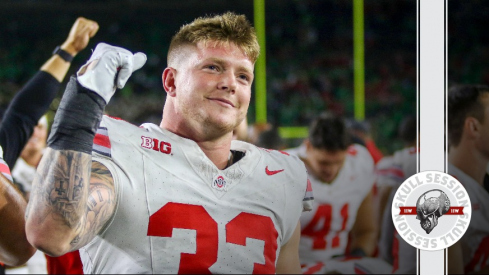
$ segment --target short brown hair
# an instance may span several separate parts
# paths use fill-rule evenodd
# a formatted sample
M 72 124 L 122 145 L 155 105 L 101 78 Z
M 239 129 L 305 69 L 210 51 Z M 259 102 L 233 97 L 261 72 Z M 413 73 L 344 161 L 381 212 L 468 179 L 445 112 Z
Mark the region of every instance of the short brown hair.
M 244 15 L 238 15 L 231 12 L 227 12 L 221 15 L 199 17 L 189 24 L 183 25 L 177 33 L 173 37 L 170 44 L 167 57 L 169 65 L 176 48 L 185 45 L 196 45 L 200 42 L 206 43 L 210 41 L 215 41 L 219 43 L 233 43 L 239 47 L 253 63 L 257 60 L 260 50 L 255 31 L 251 24 Z
M 456 146 L 460 143 L 463 131 L 465 121 L 467 117 L 474 117 L 480 122 L 484 122 L 484 108 L 480 100 L 482 94 L 489 93 L 489 86 L 483 85 L 455 85 L 449 89 L 448 94 L 448 137 L 450 146 Z
M 333 113 L 323 112 L 312 121 L 309 128 L 309 141 L 314 149 L 320 149 L 332 152 L 345 151 L 352 143 L 352 138 L 347 128 L 343 117 L 332 114 Z

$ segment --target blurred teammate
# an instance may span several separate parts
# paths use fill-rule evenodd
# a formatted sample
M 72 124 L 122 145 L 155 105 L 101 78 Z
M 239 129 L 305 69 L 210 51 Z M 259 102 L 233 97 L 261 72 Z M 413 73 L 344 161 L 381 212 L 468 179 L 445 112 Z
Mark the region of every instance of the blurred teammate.
M 386 156 L 379 161 L 376 166 L 377 182 L 379 198 L 380 202 L 379 211 L 383 211 L 386 207 L 390 208 L 390 205 L 387 200 L 393 188 L 395 192 L 403 181 L 416 173 L 416 167 L 418 151 L 416 144 L 417 139 L 416 118 L 413 116 L 407 116 L 402 121 L 399 127 L 399 136 L 404 144 L 403 148 L 393 153 L 392 156 Z
M 408 116 L 402 122 L 399 128 L 399 134 L 404 143 L 404 148 L 397 151 L 391 156 L 384 157 L 376 166 L 378 193 L 378 201 L 376 211 L 379 215 L 378 221 L 381 225 L 379 244 L 379 257 L 392 265 L 392 273 L 401 274 L 415 274 L 417 263 L 416 249 L 406 242 L 397 232 L 393 223 L 391 207 L 394 196 L 399 186 L 408 178 L 417 172 L 416 165 L 419 151 L 416 145 L 417 138 L 416 119 L 414 116 Z
M 300 234 L 299 216 L 310 200 L 306 171 L 302 162 L 297 158 L 281 152 L 264 150 L 240 141 L 232 141 L 233 130 L 245 118 L 249 104 L 254 64 L 259 53 L 255 32 L 244 16 L 227 13 L 219 16 L 199 18 L 181 28 L 173 38 L 168 53 L 168 66 L 163 73 L 163 85 L 167 95 L 161 125 L 146 124 L 137 127 L 123 121 L 102 116 L 104 107 L 116 90 L 123 87 L 131 74 L 145 63 L 146 55 L 100 43 L 89 60 L 70 81 L 55 118 L 47 149 L 39 166 L 28 208 L 26 229 L 29 240 L 38 248 L 52 255 L 60 255 L 79 248 L 85 273 L 300 273 L 298 246 Z
M 55 96 L 71 64 L 71 59 L 80 51 L 86 47 L 90 37 L 96 33 L 98 26 L 95 22 L 82 18 L 78 18 L 71 30 L 66 41 L 55 51 L 53 56 L 44 63 L 41 68 L 15 96 L 4 115 L 0 127 L 0 144 L 4 152 L 5 162 L 0 165 L 6 176 L 10 173 L 8 168 L 12 167 L 33 132 L 38 121 L 47 110 Z M 25 225 L 24 212 L 26 203 L 20 192 L 11 186 L 9 182 L 2 178 L 0 187 L 3 191 L 0 200 L 1 214 L 0 219 L 1 223 L 9 226 L 2 226 L 0 230 L 0 261 L 12 266 L 20 265 L 30 258 L 35 251 L 27 241 L 24 229 Z M 84 22 L 91 22 L 86 26 Z
M 383 155 L 381 151 L 378 148 L 370 134 L 369 125 L 364 121 L 358 121 L 353 119 L 353 120 L 348 121 L 347 125 L 352 137 L 354 143 L 357 143 L 364 146 L 368 151 L 371 155 L 373 159 L 375 164 L 382 159 Z
M 280 135 L 277 127 L 273 126 L 272 126 L 268 129 L 263 130 L 263 131 L 259 134 L 255 144 L 256 146 L 269 149 L 282 150 L 286 149 L 286 145 L 285 141 Z
M 12 176 L 15 183 L 19 185 L 27 200 L 29 199 L 32 183 L 34 179 L 36 171 L 36 168 L 40 161 L 43 153 L 47 145 L 48 125 L 47 117 L 43 116 L 35 127 L 33 132 L 23 149 L 12 170 Z
M 309 130 L 309 136 L 300 147 L 287 151 L 303 160 L 310 175 L 311 184 L 315 194 L 315 203 L 312 211 L 301 215 L 301 226 L 300 257 L 301 263 L 306 265 L 303 271 L 307 273 L 314 269 L 324 265 L 325 261 L 329 260 L 336 256 L 350 255 L 355 256 L 369 256 L 373 254 L 376 245 L 377 235 L 377 229 L 374 218 L 371 190 L 375 179 L 374 174 L 374 164 L 372 158 L 366 148 L 356 144 L 352 144 L 350 136 L 342 118 L 328 114 L 322 114 L 313 121 Z M 352 238 L 348 248 L 350 234 Z
M 448 167 L 448 173 L 458 179 L 464 186 L 470 198 L 472 206 L 472 216 L 467 230 L 461 239 L 454 245 L 448 248 L 448 273 L 476 273 L 489 274 L 488 260 L 489 254 L 489 194 L 484 187 L 484 178 L 489 159 L 489 86 L 481 85 L 461 85 L 450 88 L 448 92 L 448 136 L 449 140 Z

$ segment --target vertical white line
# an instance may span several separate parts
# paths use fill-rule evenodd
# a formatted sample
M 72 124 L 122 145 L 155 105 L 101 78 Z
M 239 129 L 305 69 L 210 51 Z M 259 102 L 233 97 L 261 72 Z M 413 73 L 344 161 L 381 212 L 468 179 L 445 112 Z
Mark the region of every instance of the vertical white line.
M 448 170 L 448 34 L 448 0 L 445 0 L 445 140 L 444 138 L 445 144 L 445 172 L 449 171 Z
M 448 34 L 448 0 L 445 0 L 445 57 L 445 108 L 444 112 L 445 118 L 445 140 L 444 138 L 445 146 L 445 172 L 448 172 Z M 444 249 L 445 253 L 444 255 L 445 265 L 445 274 L 448 274 L 448 249 Z
M 416 20 L 417 24 L 416 28 L 417 32 L 416 47 L 416 64 L 417 68 L 416 81 L 416 104 L 417 128 L 416 126 L 417 132 L 417 142 L 416 144 L 419 152 L 420 146 L 420 110 L 419 106 L 420 102 L 420 88 L 419 84 L 420 72 L 419 56 L 420 54 L 419 50 L 420 38 L 419 30 L 420 26 L 420 5 L 419 0 L 417 0 L 416 9 L 417 16 Z M 419 262 L 419 249 L 416 248 L 416 274 L 419 275 L 420 266 Z M 420 155 L 418 152 L 416 159 L 416 172 L 419 173 L 420 171 L 420 163 L 419 159 Z
M 416 81 L 416 113 L 417 119 L 416 123 L 417 135 L 416 141 L 417 139 L 417 148 L 420 148 L 420 130 L 419 132 L 420 126 L 420 110 L 419 106 L 420 102 L 419 101 L 420 97 L 419 84 L 419 70 L 420 72 L 419 65 L 419 29 L 420 25 L 419 20 L 419 1 L 421 0 L 417 0 L 416 12 L 417 12 L 417 33 L 416 54 L 416 64 L 417 68 Z M 416 158 L 416 172 L 418 173 L 420 172 L 419 165 L 419 153 Z
M 420 8 L 418 17 L 419 23 L 418 35 L 419 51 L 419 101 L 420 147 L 419 166 L 420 172 L 432 170 L 441 171 L 445 171 L 445 57 L 445 0 L 427 0 L 423 1 L 419 1 Z M 418 262 L 419 266 L 419 274 L 444 274 L 444 250 L 430 251 L 420 250 Z

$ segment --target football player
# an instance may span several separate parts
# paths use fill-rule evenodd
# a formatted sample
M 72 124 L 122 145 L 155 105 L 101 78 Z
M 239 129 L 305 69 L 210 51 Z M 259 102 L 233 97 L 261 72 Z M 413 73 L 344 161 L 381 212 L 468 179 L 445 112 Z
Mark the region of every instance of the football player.
M 401 274 L 416 274 L 417 253 L 415 248 L 406 242 L 396 231 L 392 218 L 392 209 L 391 207 L 394 196 L 399 186 L 408 178 L 416 173 L 416 167 L 419 151 L 416 145 L 417 138 L 416 121 L 415 116 L 408 116 L 402 122 L 399 128 L 399 134 L 404 143 L 404 148 L 394 152 L 392 156 L 384 157 L 376 166 L 378 193 L 377 213 L 379 213 L 379 222 L 381 225 L 379 241 L 378 245 L 379 257 L 392 265 L 392 273 Z
M 132 73 L 145 63 L 146 55 L 101 43 L 97 46 L 90 59 L 70 81 L 55 118 L 47 149 L 39 166 L 28 208 L 26 229 L 28 238 L 34 246 L 52 255 L 60 255 L 79 248 L 85 273 L 300 273 L 298 247 L 300 235 L 299 217 L 304 209 L 309 209 L 312 196 L 304 165 L 299 159 L 284 152 L 265 150 L 233 138 L 233 130 L 245 119 L 250 101 L 254 64 L 260 51 L 254 29 L 244 16 L 229 12 L 221 15 L 199 18 L 181 27 L 170 43 L 167 68 L 162 72 L 163 87 L 167 94 L 161 125 L 145 124 L 139 127 L 120 120 L 103 116 L 103 110 L 117 88 L 122 88 Z
M 336 256 L 371 256 L 375 250 L 377 238 L 377 229 L 373 213 L 372 188 L 375 180 L 373 159 L 366 148 L 357 144 L 353 144 L 343 118 L 325 113 L 317 117 L 310 126 L 308 139 L 299 147 L 288 150 L 290 154 L 296 155 L 305 163 L 315 195 L 315 202 L 312 212 L 302 213 L 301 222 L 300 259 L 302 264 L 306 265 L 304 272 L 316 264 L 320 265 Z
M 449 141 L 448 164 L 448 173 L 458 179 L 465 188 L 470 198 L 472 206 L 472 216 L 466 232 L 460 240 L 448 249 L 448 273 L 476 273 L 487 274 L 489 270 L 488 260 L 489 252 L 489 194 L 484 187 L 484 179 L 489 159 L 489 86 L 483 85 L 457 85 L 450 88 L 448 92 L 448 137 Z

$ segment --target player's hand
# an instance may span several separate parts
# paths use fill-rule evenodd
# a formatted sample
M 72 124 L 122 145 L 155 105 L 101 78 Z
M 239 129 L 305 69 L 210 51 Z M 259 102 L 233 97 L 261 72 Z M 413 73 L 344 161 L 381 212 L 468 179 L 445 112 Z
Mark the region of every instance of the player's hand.
M 90 39 L 98 32 L 99 26 L 97 22 L 82 17 L 78 17 L 71 29 L 69 34 L 65 42 L 61 45 L 61 49 L 65 50 L 73 56 L 74 56 L 87 47 Z
M 129 78 L 134 71 L 142 67 L 145 63 L 147 59 L 146 54 L 139 52 L 134 54 L 124 48 L 113 46 L 103 43 L 99 43 L 96 47 L 93 53 L 87 63 L 81 67 L 77 74 L 78 82 L 84 87 L 102 96 L 107 104 L 115 92 L 116 88 L 122 89 Z

